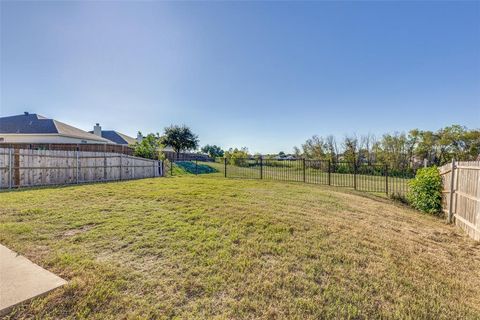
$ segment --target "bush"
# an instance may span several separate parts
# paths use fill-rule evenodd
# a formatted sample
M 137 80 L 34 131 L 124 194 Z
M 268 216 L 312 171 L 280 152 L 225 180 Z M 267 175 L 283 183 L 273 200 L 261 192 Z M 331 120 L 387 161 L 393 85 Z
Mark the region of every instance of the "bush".
M 413 207 L 423 212 L 431 214 L 437 214 L 441 212 L 442 186 L 442 179 L 436 166 L 432 167 L 419 169 L 414 179 L 409 182 L 409 190 L 407 194 L 407 199 Z

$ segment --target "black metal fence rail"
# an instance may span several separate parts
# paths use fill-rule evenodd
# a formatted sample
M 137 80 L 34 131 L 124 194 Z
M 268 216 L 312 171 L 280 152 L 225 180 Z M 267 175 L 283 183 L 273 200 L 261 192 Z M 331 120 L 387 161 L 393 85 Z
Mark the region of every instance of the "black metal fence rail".
M 388 165 L 378 164 L 356 164 L 352 162 L 342 161 L 332 162 L 328 160 L 314 160 L 306 159 L 284 160 L 257 158 L 217 158 L 212 161 L 201 161 L 204 159 L 182 159 L 172 162 L 165 171 L 171 175 L 175 175 L 176 168 L 189 168 L 191 174 L 210 173 L 198 169 L 204 166 L 212 167 L 217 175 L 230 178 L 262 179 L 267 180 L 292 181 L 323 185 L 327 185 L 351 188 L 362 191 L 384 193 L 391 195 L 405 196 L 408 189 L 408 181 L 415 176 L 414 170 L 407 168 L 400 170 L 391 170 Z

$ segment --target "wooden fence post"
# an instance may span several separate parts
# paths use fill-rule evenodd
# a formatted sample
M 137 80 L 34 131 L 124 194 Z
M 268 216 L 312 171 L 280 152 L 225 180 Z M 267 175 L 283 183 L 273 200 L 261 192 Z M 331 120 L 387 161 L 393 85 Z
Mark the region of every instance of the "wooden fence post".
M 121 153 L 120 154 L 120 161 L 119 168 L 120 170 L 119 175 L 119 179 L 122 180 L 123 176 L 123 172 L 122 174 L 123 168 L 123 153 Z M 123 152 L 123 144 L 122 146 L 122 152 Z
M 13 188 L 12 187 L 12 150 L 10 147 L 9 152 L 9 166 L 8 164 L 9 171 L 8 175 L 9 179 L 9 189 Z
M 453 219 L 454 214 L 453 209 L 453 202 L 455 190 L 455 161 L 456 160 L 452 159 L 451 169 L 450 190 L 449 201 L 449 205 L 447 221 L 449 223 L 451 223 Z
M 14 149 L 13 165 L 12 170 L 13 168 L 13 186 L 21 187 L 20 186 L 20 149 L 16 148 L 18 149 Z
M 136 158 L 134 157 L 132 157 L 128 160 L 131 161 L 132 164 L 131 164 L 128 166 L 132 168 L 132 179 L 135 179 L 135 172 L 136 164 L 135 162 Z
M 79 149 L 78 145 L 75 151 L 76 163 L 76 182 L 78 185 L 79 181 Z
M 107 178 L 107 156 L 105 151 L 104 153 L 104 179 L 106 182 Z

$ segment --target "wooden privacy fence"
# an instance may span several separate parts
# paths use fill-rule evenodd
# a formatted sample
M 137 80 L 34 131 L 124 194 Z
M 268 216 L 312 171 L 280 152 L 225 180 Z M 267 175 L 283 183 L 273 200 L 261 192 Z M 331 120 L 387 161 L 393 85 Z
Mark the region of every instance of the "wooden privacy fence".
M 163 176 L 163 165 L 162 161 L 153 160 L 135 157 L 119 153 L 76 151 L 42 150 L 16 149 L 10 148 L 0 148 L 0 189 L 49 185 L 58 185 L 134 179 Z
M 458 162 L 452 161 L 452 163 L 443 166 L 439 168 L 443 183 L 442 207 L 447 217 L 447 222 L 453 222 L 458 226 L 467 232 L 469 236 L 480 242 L 480 161 L 472 161 Z

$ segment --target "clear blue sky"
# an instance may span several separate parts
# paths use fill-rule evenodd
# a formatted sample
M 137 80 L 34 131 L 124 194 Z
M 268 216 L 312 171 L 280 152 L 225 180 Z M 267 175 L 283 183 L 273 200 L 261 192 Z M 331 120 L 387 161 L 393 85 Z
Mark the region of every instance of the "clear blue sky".
M 252 152 L 290 151 L 313 134 L 333 134 L 341 138 L 347 133 L 369 133 L 378 134 L 415 128 L 434 129 L 454 123 L 480 128 L 480 2 L 282 2 L 274 3 L 244 2 L 240 3 L 218 2 L 9 2 L 1 1 L 1 71 L 0 116 L 31 111 L 89 130 L 97 121 L 106 129 L 114 129 L 129 134 L 156 132 L 171 124 L 187 124 L 198 134 L 202 144 L 217 144 L 223 147 L 247 146 Z

